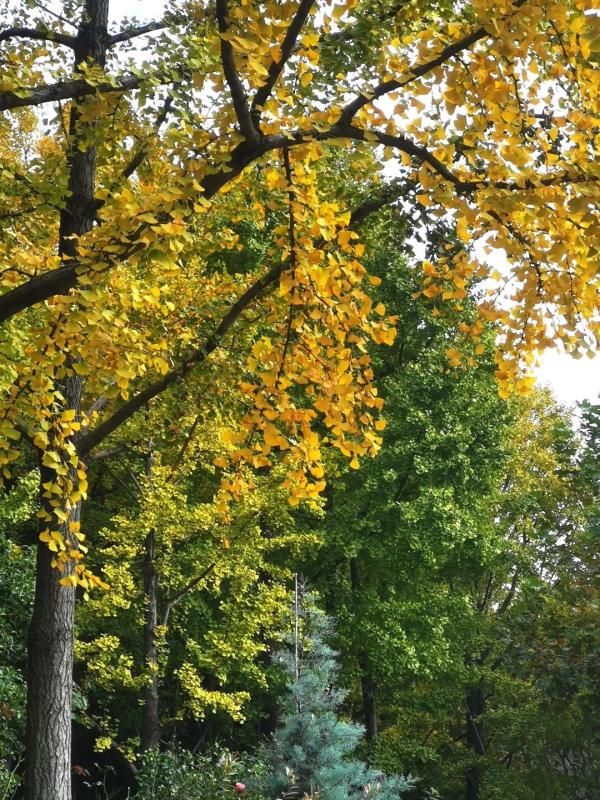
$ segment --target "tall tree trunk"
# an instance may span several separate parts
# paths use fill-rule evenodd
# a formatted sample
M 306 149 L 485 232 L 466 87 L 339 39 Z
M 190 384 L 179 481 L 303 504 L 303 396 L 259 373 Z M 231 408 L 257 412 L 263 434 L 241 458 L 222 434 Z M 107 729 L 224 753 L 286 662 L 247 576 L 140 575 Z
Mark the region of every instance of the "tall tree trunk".
M 60 574 L 51 565 L 53 555 L 46 544 L 38 543 L 34 609 L 28 637 L 28 680 L 25 783 L 27 800 L 70 800 L 71 754 L 71 711 L 75 589 L 62 586 L 59 582 Z M 69 532 L 61 525 L 61 532 L 66 539 Z M 78 509 L 74 509 L 71 519 L 78 518 Z M 52 477 L 46 474 L 45 479 Z
M 152 530 L 146 538 L 143 571 L 147 607 L 144 631 L 144 647 L 146 667 L 150 670 L 150 680 L 146 686 L 144 696 L 145 700 L 141 744 L 142 750 L 152 749 L 159 745 L 161 735 L 159 709 L 158 650 L 155 630 L 158 623 L 158 597 L 159 581 L 155 566 L 155 534 Z
M 363 714 L 363 719 L 365 727 L 365 733 L 367 741 L 372 741 L 376 739 L 378 734 L 375 694 L 375 685 L 372 673 L 372 669 L 368 655 L 365 651 L 360 651 L 357 658 L 360 674 Z M 350 571 L 351 585 L 353 592 L 358 592 L 360 585 L 360 581 L 358 569 L 358 563 L 356 558 L 350 559 Z
M 375 699 L 375 687 L 369 663 L 364 657 L 359 660 L 359 665 L 361 672 L 361 685 L 365 734 L 367 741 L 372 741 L 377 738 L 378 732 Z
M 482 686 L 473 686 L 468 689 L 466 700 L 467 745 L 471 752 L 476 758 L 476 762 L 468 767 L 466 777 L 466 800 L 480 800 L 481 764 L 481 759 L 486 755 L 485 734 L 481 720 L 481 716 L 485 711 L 485 696 Z
M 72 569 L 71 564 L 62 575 L 52 567 L 52 555 L 46 544 L 38 543 L 36 584 L 33 613 L 28 639 L 28 683 L 25 788 L 26 800 L 71 800 L 71 713 L 75 590 L 61 585 L 58 580 Z M 93 147 L 80 149 L 79 144 L 85 131 L 77 107 L 73 106 L 70 113 L 68 162 L 69 174 L 69 195 L 60 216 L 59 252 L 65 260 L 76 258 L 76 238 L 92 229 L 95 215 L 94 193 L 96 165 L 96 153 Z M 102 67 L 105 62 L 109 0 L 86 0 L 84 16 L 81 22 L 75 54 L 75 72 L 82 61 L 93 60 Z M 79 416 L 83 389 L 81 378 L 76 376 L 65 378 L 60 388 L 65 401 L 63 410 L 72 409 Z M 70 522 L 80 520 L 80 507 L 69 508 L 68 520 L 59 528 L 66 542 L 71 540 Z M 45 469 L 41 469 L 41 484 L 54 477 Z

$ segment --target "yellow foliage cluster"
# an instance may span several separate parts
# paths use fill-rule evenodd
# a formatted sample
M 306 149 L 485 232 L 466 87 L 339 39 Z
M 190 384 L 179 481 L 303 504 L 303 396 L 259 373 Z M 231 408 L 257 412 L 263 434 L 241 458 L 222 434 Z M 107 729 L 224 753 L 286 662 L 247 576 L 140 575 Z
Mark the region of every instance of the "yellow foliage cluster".
M 88 61 L 72 66 L 57 58 L 51 85 L 48 55 L 70 42 L 68 32 L 9 42 L 1 76 L 0 107 L 10 112 L 0 125 L 0 281 L 1 351 L 8 356 L 1 372 L 0 465 L 6 477 L 26 445 L 35 449 L 44 470 L 41 538 L 53 552 L 64 584 L 100 585 L 84 566 L 78 509 L 87 492 L 86 462 L 91 452 L 153 402 L 185 384 L 200 412 L 234 395 L 241 410 L 214 465 L 225 471 L 216 508 L 226 516 L 228 505 L 253 489 L 252 473 L 282 460 L 291 503 L 314 502 L 325 486 L 324 451 L 333 446 L 355 467 L 381 446 L 381 406 L 367 352 L 369 342 L 392 344 L 395 323 L 381 303 L 373 307 L 350 203 L 340 198 L 334 175 L 323 181 L 323 163 L 340 147 L 350 160 L 369 150 L 374 165 L 397 176 L 401 189 L 385 199 L 419 211 L 421 221 L 453 220 L 455 238 L 423 264 L 423 292 L 438 312 L 443 303 L 458 312 L 473 283 L 484 281 L 479 320 L 463 331 L 473 355 L 481 353 L 484 322 L 498 326 L 497 374 L 503 395 L 530 389 L 529 368 L 543 348 L 559 343 L 576 356 L 595 350 L 599 332 L 598 120 L 597 19 L 591 0 L 478 0 L 457 6 L 443 21 L 415 3 L 404 4 L 386 25 L 373 20 L 367 3 L 339 0 L 319 9 L 311 0 L 217 2 L 205 7 L 191 0 L 163 24 L 169 28 L 143 69 L 120 73 L 118 55 L 105 68 Z M 63 236 L 79 153 L 93 162 L 92 218 L 79 236 Z M 367 24 L 379 39 L 374 49 L 364 42 L 365 61 L 336 73 L 336 42 L 359 37 Z M 244 224 L 265 238 L 262 258 L 244 268 Z M 43 132 L 32 107 L 57 101 L 68 101 Z M 503 254 L 507 267 L 494 276 L 485 251 Z M 449 365 L 459 367 L 466 358 L 458 347 L 448 350 Z M 66 113 L 77 123 L 69 134 Z

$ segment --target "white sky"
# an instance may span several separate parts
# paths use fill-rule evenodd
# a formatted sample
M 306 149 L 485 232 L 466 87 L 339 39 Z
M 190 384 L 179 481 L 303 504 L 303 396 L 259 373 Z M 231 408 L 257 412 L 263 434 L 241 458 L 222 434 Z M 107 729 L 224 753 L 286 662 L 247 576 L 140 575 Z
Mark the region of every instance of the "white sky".
M 549 351 L 544 354 L 541 367 L 537 371 L 538 381 L 550 387 L 556 397 L 561 403 L 571 405 L 583 399 L 600 400 L 600 355 L 596 355 L 594 359 L 584 358 L 578 360 L 557 351 Z
M 167 3 L 162 0 L 113 0 L 110 4 L 110 16 L 112 20 L 117 20 L 125 16 L 129 17 L 134 16 L 144 20 L 159 19 Z
M 539 382 L 550 387 L 560 403 L 571 405 L 583 399 L 600 399 L 600 354 L 593 359 L 585 358 L 578 360 L 558 351 L 553 350 L 544 354 L 541 365 L 537 372 Z M 124 16 L 135 16 L 143 20 L 159 19 L 166 6 L 165 0 L 114 0 L 111 4 L 111 18 L 116 21 Z

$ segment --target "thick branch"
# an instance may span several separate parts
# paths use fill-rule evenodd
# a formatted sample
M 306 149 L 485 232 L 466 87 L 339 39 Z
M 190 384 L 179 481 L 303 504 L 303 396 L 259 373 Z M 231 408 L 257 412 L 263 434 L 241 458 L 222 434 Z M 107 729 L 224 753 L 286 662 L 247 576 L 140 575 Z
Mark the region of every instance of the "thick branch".
M 256 142 L 259 137 L 252 120 L 245 90 L 236 68 L 233 49 L 227 38 L 228 32 L 227 17 L 228 13 L 226 0 L 216 0 L 216 13 L 220 36 L 221 59 L 225 78 L 229 87 L 237 119 L 240 126 L 240 130 L 248 142 Z
M 75 37 L 50 30 L 42 30 L 33 28 L 21 27 L 13 27 L 0 31 L 0 42 L 7 41 L 14 38 L 21 38 L 51 42 L 67 46 L 73 48 L 76 41 Z
M 258 128 L 262 107 L 269 97 L 291 54 L 299 35 L 314 4 L 315 0 L 301 0 L 300 4 L 293 19 L 288 28 L 281 46 L 281 57 L 279 61 L 273 60 L 268 70 L 268 75 L 264 84 L 258 89 L 252 102 L 251 113 L 254 126 Z
M 21 311 L 42 301 L 59 294 L 65 293 L 76 285 L 77 275 L 75 264 L 68 265 L 39 275 L 9 291 L 0 297 L 0 324 Z
M 34 106 L 56 101 L 74 99 L 97 93 L 106 93 L 128 91 L 139 87 L 143 79 L 133 75 L 126 75 L 114 79 L 114 81 L 96 85 L 91 84 L 84 80 L 76 80 L 60 82 L 16 91 L 0 92 L 0 111 L 10 110 L 14 108 Z M 27 92 L 26 96 L 20 96 L 21 92 Z
M 369 91 L 367 95 L 361 94 L 345 106 L 341 114 L 339 123 L 343 125 L 349 124 L 360 109 L 387 94 L 402 88 L 435 69 L 481 40 L 489 36 L 494 36 L 484 26 L 480 27 L 444 48 L 435 58 L 411 68 L 407 77 L 399 79 L 393 79 L 383 82 Z M 516 0 L 513 4 L 515 10 L 524 5 L 527 0 Z

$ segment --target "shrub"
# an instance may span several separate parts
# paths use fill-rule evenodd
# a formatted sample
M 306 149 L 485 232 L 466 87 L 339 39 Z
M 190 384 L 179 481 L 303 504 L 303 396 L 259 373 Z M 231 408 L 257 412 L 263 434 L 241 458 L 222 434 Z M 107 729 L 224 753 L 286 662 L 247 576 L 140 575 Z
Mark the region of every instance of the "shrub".
M 262 796 L 249 788 L 249 784 L 255 785 L 264 779 L 264 768 L 259 761 L 247 755 L 241 755 L 222 750 L 209 754 L 194 754 L 181 750 L 172 750 L 163 752 L 152 750 L 142 754 L 140 769 L 138 773 L 135 800 L 234 800 L 241 797 L 245 800 L 263 800 Z

